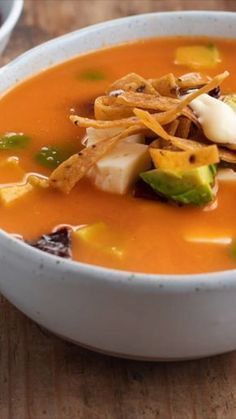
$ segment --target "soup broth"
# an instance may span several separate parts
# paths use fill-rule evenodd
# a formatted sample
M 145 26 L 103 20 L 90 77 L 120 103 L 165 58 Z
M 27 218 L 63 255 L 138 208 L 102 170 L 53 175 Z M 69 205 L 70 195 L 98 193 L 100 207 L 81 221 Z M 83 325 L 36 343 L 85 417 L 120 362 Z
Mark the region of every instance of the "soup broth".
M 88 178 L 81 180 L 68 195 L 52 189 L 43 190 L 37 189 L 19 199 L 10 205 L 0 205 L 0 227 L 8 232 L 22 235 L 25 240 L 33 240 L 53 230 L 56 226 L 66 224 L 78 226 L 102 223 L 115 235 L 111 243 L 100 246 L 92 245 L 87 241 L 80 240 L 74 235 L 72 239 L 72 250 L 73 260 L 128 271 L 165 274 L 177 274 L 198 273 L 232 269 L 236 268 L 236 257 L 232 248 L 236 234 L 236 182 L 219 182 L 219 191 L 215 208 L 182 206 L 135 198 L 130 190 L 125 196 L 104 192 L 95 187 Z M 178 76 L 189 71 L 189 67 L 185 65 L 175 64 L 176 48 L 204 43 L 215 43 L 221 54 L 221 61 L 215 67 L 204 70 L 210 77 L 227 69 L 232 75 L 224 82 L 224 93 L 236 92 L 235 62 L 236 58 L 236 41 L 229 40 L 183 37 L 150 39 L 108 48 L 80 56 L 41 73 L 20 84 L 0 99 L 0 134 L 13 133 L 22 133 L 30 139 L 23 148 L 0 149 L 0 184 L 21 182 L 25 173 L 32 172 L 49 176 L 53 168 L 40 164 L 40 158 L 36 157 L 42 147 L 52 147 L 67 150 L 71 154 L 81 148 L 81 141 L 86 131 L 72 124 L 69 118 L 70 114 L 93 116 L 92 105 L 96 97 L 102 95 L 109 84 L 130 72 L 136 72 L 146 78 L 155 78 L 171 72 Z M 1 164 L 14 155 L 20 160 L 17 168 Z

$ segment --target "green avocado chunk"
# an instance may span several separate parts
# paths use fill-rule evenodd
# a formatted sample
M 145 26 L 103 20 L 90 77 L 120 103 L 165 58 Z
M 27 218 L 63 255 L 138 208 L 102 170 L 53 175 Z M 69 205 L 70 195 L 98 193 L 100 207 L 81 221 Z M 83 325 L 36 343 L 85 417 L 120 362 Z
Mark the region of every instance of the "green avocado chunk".
M 25 148 L 30 140 L 31 139 L 27 136 L 21 133 L 17 134 L 18 133 L 9 133 L 11 134 L 6 134 L 2 136 L 0 136 L 0 150 L 4 150 L 17 149 Z
M 209 166 L 204 166 L 185 172 L 179 172 L 165 171 L 160 169 L 156 169 L 141 173 L 140 176 L 153 190 L 173 201 L 200 206 L 204 205 L 213 200 L 215 196 L 212 187 L 215 178 L 216 170 L 214 164 Z

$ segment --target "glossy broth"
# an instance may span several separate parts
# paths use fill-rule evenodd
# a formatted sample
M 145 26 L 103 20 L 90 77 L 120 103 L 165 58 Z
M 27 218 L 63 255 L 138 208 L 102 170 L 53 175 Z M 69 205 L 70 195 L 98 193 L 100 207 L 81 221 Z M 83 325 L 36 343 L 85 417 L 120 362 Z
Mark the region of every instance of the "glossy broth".
M 8 207 L 0 206 L 0 226 L 8 232 L 22 234 L 25 239 L 32 240 L 43 234 L 48 233 L 57 225 L 62 224 L 83 225 L 103 221 L 113 230 L 121 232 L 124 254 L 121 259 L 74 239 L 73 243 L 73 258 L 79 261 L 120 269 L 152 273 L 197 273 L 236 268 L 236 260 L 230 256 L 229 245 L 193 243 L 186 240 L 190 237 L 236 237 L 236 186 L 233 182 L 220 184 L 217 208 L 211 211 L 195 208 L 180 207 L 135 198 L 130 194 L 122 196 L 105 193 L 98 190 L 86 180 L 82 180 L 67 197 L 57 191 L 35 191 Z M 37 163 L 34 157 L 41 147 L 53 145 L 76 149 L 80 148 L 80 141 L 85 131 L 74 126 L 67 117 L 73 112 L 86 116 L 90 114 L 92 101 L 104 92 L 109 83 L 130 72 L 136 72 L 145 77 L 157 77 L 169 72 L 179 75 L 190 71 L 187 67 L 174 65 L 175 49 L 181 45 L 189 45 L 204 42 L 214 42 L 220 50 L 222 57 L 222 63 L 212 70 L 206 71 L 210 76 L 228 69 L 232 75 L 224 84 L 224 92 L 236 91 L 235 63 L 236 57 L 236 41 L 193 38 L 176 37 L 140 41 L 102 50 L 78 57 L 39 74 L 16 87 L 0 100 L 0 135 L 9 132 L 22 132 L 32 139 L 28 146 L 23 150 L 0 151 L 0 162 L 7 157 L 14 155 L 19 157 L 22 169 L 26 172 L 36 172 L 49 175 L 51 171 Z M 16 173 L 0 166 L 0 183 L 16 182 L 22 180 L 22 172 Z M 98 71 L 101 76 L 94 80 L 86 80 L 85 74 L 89 71 Z

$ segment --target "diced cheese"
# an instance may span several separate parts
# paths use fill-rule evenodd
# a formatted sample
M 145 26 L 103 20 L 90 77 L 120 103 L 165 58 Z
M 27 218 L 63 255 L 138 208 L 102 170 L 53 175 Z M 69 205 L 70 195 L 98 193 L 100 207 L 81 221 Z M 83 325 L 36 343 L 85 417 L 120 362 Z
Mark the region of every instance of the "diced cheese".
M 119 127 L 111 128 L 105 128 L 97 129 L 92 127 L 88 127 L 86 131 L 87 135 L 86 145 L 87 147 L 97 143 L 97 142 L 110 138 L 119 134 L 119 133 L 124 129 Z M 142 145 L 145 141 L 145 139 L 144 135 L 140 134 L 136 134 L 128 137 L 124 139 L 124 142 L 135 143 L 142 143 Z
M 148 146 L 141 144 L 122 142 L 124 143 L 119 144 L 108 154 L 103 158 L 99 160 L 93 169 L 89 172 L 89 176 L 98 188 L 107 192 L 119 194 L 124 194 L 136 180 L 140 172 L 142 172 L 150 168 L 151 164 L 151 158 L 148 150 Z
M 91 127 L 90 127 L 86 129 L 86 130 L 87 137 L 86 144 L 87 147 L 91 146 L 96 143 L 105 139 L 107 139 L 117 135 L 122 131 L 122 128 L 118 127 L 112 128 L 102 128 L 98 129 Z
M 6 206 L 11 204 L 20 198 L 21 198 L 26 195 L 33 190 L 33 186 L 31 184 L 27 183 L 26 184 L 16 185 L 9 186 L 0 188 L 0 201 Z
M 124 142 L 136 144 L 145 144 L 145 136 L 141 134 L 133 134 L 135 135 L 128 136 L 124 141 Z

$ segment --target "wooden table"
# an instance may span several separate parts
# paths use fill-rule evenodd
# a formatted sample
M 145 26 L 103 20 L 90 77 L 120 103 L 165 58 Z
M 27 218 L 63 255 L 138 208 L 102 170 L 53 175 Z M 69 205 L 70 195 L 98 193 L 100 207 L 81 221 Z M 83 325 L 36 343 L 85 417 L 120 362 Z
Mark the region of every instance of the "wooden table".
M 140 419 L 191 419 L 236 419 L 236 352 L 204 360 L 169 364 L 145 363 L 115 359 L 96 354 L 67 343 L 43 331 L 8 303 L 5 299 L 0 299 L 0 419 Z M 204 9 L 236 10 L 236 0 L 26 0 L 24 12 L 4 56 L 0 60 L 1 65 L 31 47 L 55 36 L 99 21 L 132 14 L 159 10 Z

